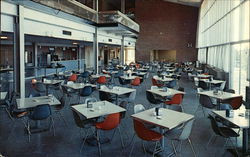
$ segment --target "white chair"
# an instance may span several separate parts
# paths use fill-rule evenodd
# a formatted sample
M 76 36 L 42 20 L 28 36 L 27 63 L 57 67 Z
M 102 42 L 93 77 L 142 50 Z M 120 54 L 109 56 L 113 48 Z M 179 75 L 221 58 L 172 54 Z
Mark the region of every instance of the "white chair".
M 222 91 L 224 91 L 226 83 L 226 82 L 225 80 L 222 84 L 221 82 L 220 89 Z
M 144 111 L 145 109 L 145 108 L 142 104 L 138 104 L 134 106 L 134 113 L 138 113 Z
M 199 81 L 198 77 L 194 77 L 194 82 L 196 87 L 200 86 L 199 85 Z
M 181 130 L 181 134 L 179 131 L 171 132 L 173 131 L 166 132 L 166 135 L 164 135 L 168 138 L 167 139 L 171 140 L 171 142 L 174 152 L 175 155 L 178 156 L 177 154 L 177 150 L 176 147 L 173 142 L 174 141 L 180 142 L 179 146 L 179 148 L 180 146 L 179 151 L 181 151 L 182 142 L 187 140 L 189 143 L 192 151 L 195 157 L 196 157 L 196 152 L 195 154 L 194 148 L 191 141 L 189 137 L 191 133 L 192 128 L 194 120 L 194 119 L 191 120 L 185 123 L 182 132 Z M 173 154 L 172 152 L 171 154 L 167 155 L 169 156 Z
M 160 89 L 156 86 L 151 86 L 151 90 L 156 89 Z
M 68 80 L 67 85 L 71 85 L 75 83 L 73 81 L 69 81 Z

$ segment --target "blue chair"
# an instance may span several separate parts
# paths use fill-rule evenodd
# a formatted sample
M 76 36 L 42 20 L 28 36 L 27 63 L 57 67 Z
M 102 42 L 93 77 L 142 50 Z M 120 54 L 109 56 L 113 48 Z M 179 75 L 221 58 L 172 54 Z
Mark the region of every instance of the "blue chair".
M 92 88 L 92 86 L 85 86 L 81 91 L 80 89 L 79 102 L 80 103 L 81 96 L 82 97 L 86 97 L 91 95 L 93 91 Z
M 84 71 L 80 76 L 84 79 L 85 79 L 85 80 L 89 78 L 90 74 L 88 71 Z
M 170 81 L 167 85 L 168 88 L 174 88 L 177 84 L 176 80 L 171 80 L 173 81 Z
M 53 130 L 53 134 L 55 135 L 54 121 L 52 116 L 51 116 L 52 114 L 51 109 L 49 104 L 41 104 L 43 105 L 39 105 L 35 107 L 33 111 L 31 111 L 31 112 L 28 117 L 29 117 L 30 120 L 37 121 L 44 120 L 50 118 L 50 129 L 52 126 Z M 28 123 L 27 127 L 29 138 L 29 143 L 30 141 L 31 132 L 30 127 L 30 122 L 28 119 Z

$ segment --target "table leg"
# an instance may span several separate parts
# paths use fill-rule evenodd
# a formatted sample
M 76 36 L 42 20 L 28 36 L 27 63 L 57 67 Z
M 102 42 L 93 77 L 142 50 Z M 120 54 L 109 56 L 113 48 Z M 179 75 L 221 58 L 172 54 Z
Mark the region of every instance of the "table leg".
M 244 128 L 243 131 L 243 143 L 242 148 L 243 154 L 246 154 L 248 151 L 248 133 L 249 129 L 248 128 Z
M 118 95 L 116 95 L 116 105 L 118 105 Z
M 48 96 L 48 85 L 46 85 L 46 96 Z

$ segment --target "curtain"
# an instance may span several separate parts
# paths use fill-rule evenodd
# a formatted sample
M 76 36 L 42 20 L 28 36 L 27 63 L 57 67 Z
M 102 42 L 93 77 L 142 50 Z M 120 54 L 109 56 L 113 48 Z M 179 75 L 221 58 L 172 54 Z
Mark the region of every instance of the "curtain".
M 206 63 L 206 57 L 207 49 L 205 48 L 201 49 L 199 49 L 198 52 L 198 61 L 200 61 L 200 63 Z

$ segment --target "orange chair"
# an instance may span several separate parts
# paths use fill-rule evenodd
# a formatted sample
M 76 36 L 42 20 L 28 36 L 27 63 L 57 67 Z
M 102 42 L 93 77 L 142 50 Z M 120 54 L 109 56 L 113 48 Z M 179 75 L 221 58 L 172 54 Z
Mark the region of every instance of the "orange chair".
M 102 84 L 106 84 L 107 82 L 107 80 L 105 76 L 100 76 L 97 81 L 97 83 Z
M 124 144 L 122 139 L 120 130 L 119 126 L 121 119 L 120 113 L 113 113 L 115 114 L 111 114 L 107 116 L 103 122 L 99 122 L 95 124 L 96 130 L 96 135 L 98 146 L 99 154 L 101 157 L 101 149 L 100 138 L 100 134 L 98 130 L 104 130 L 106 131 L 114 129 L 118 129 L 120 136 L 122 147 L 124 147 Z M 115 133 L 116 132 L 114 132 L 113 137 Z M 112 136 L 111 140 L 113 138 Z
M 158 146 L 158 143 L 160 147 L 160 142 L 159 142 L 163 137 L 164 136 L 159 133 L 149 129 L 146 127 L 145 126 L 142 121 L 141 121 L 134 119 L 133 118 L 134 128 L 135 132 L 138 137 L 142 140 L 147 141 L 151 141 L 155 142 L 155 148 L 154 146 L 153 156 L 157 153 L 161 151 L 161 147 L 160 149 L 156 146 Z M 129 155 L 130 157 L 131 155 L 134 147 L 135 141 L 133 136 L 133 138 L 132 148 Z M 144 144 L 143 142 L 143 148 L 145 153 L 146 153 Z
M 153 86 L 162 87 L 164 85 L 159 83 L 158 82 L 156 79 L 152 78 L 152 84 Z
M 238 107 L 239 109 L 242 104 L 242 98 L 243 100 L 242 96 L 238 96 L 240 97 L 231 98 L 233 99 L 229 100 L 229 104 L 231 105 L 234 110 L 238 109 Z
M 69 78 L 68 81 L 71 81 L 76 82 L 77 80 L 77 75 L 76 74 L 72 74 Z
M 132 86 L 139 86 L 141 82 L 139 77 L 136 77 L 131 83 Z
M 170 101 L 165 101 L 165 104 L 170 105 L 174 104 L 179 105 L 181 105 L 182 101 L 184 96 L 182 95 L 184 94 L 175 94 L 171 99 Z M 181 106 L 182 108 L 183 111 L 183 107 Z

